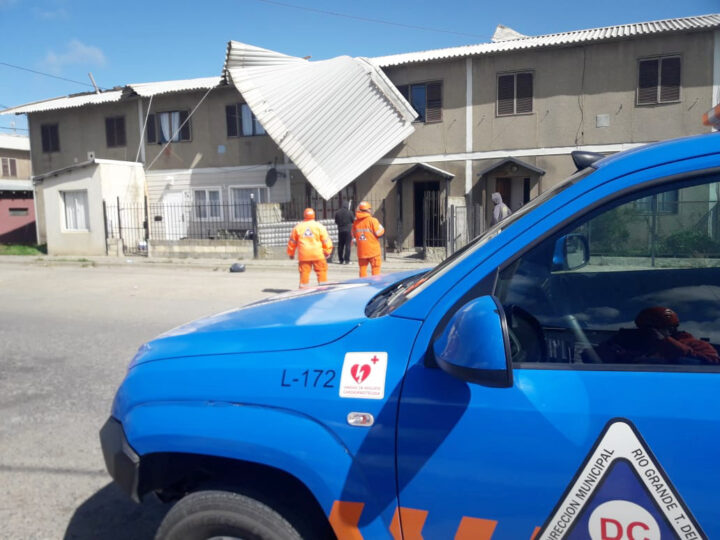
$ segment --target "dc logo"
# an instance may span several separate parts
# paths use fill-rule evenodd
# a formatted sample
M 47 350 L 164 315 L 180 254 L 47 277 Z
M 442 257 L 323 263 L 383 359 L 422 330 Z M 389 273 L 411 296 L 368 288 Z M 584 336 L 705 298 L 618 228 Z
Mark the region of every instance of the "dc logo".
M 304 233 L 305 238 L 306 237 L 310 237 L 313 236 L 312 231 L 308 228 L 307 228 Z
M 588 525 L 589 533 L 592 540 L 660 540 L 661 534 L 658 524 L 651 514 L 641 506 L 625 500 L 612 500 L 599 505 L 591 514 Z

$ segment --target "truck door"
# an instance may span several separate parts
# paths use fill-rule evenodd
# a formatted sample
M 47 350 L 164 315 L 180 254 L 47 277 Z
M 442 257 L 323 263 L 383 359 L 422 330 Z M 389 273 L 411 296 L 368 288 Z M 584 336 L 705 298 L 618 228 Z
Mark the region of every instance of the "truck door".
M 578 210 L 573 219 L 556 225 L 550 236 L 509 248 L 484 262 L 488 278 L 477 285 L 480 294 L 493 294 L 504 307 L 513 361 L 511 387 L 495 388 L 466 382 L 430 365 L 433 329 L 423 329 L 413 353 L 401 397 L 398 434 L 398 482 L 400 517 L 404 538 L 472 538 L 477 539 L 586 538 L 609 540 L 684 538 L 720 538 L 720 478 L 716 462 L 720 438 L 720 372 L 720 222 L 718 218 L 719 175 L 676 180 L 601 199 L 594 209 Z M 442 314 L 434 313 L 428 320 L 440 321 Z

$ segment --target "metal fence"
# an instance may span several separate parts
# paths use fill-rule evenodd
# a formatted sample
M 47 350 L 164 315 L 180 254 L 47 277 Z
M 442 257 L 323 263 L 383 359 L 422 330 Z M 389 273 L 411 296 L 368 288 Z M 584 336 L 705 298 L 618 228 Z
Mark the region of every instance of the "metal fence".
M 449 229 L 448 239 L 449 241 L 449 254 L 454 253 L 469 243 L 472 239 L 481 234 L 485 231 L 485 223 L 482 205 L 464 206 L 450 206 Z

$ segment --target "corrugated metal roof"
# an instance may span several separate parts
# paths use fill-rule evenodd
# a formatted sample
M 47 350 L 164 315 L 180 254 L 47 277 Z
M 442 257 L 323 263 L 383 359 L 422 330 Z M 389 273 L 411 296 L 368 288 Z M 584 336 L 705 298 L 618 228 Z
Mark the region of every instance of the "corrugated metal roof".
M 639 36 L 663 33 L 707 30 L 720 28 L 720 14 L 705 15 L 621 25 L 515 39 L 492 43 L 488 43 L 377 57 L 370 59 L 373 63 L 381 67 L 388 67 L 403 64 L 487 54 L 507 52 L 516 50 L 568 45 L 589 42 L 628 38 Z
M 222 80 L 222 76 L 202 78 L 144 83 L 135 83 L 127 85 L 121 89 L 117 89 L 98 93 L 85 93 L 51 99 L 32 103 L 3 110 L 0 114 L 24 114 L 67 109 L 119 101 L 124 98 L 136 95 L 143 97 L 148 97 L 156 95 L 195 90 L 205 90 L 219 85 Z
M 31 180 L 0 180 L 0 191 L 33 191 L 33 186 Z
M 257 118 L 270 136 L 301 171 L 322 197 L 329 199 L 414 131 L 412 123 L 417 114 L 383 73 L 365 59 L 342 57 L 313 62 L 236 42 L 229 42 L 225 69 Z
M 0 134 L 0 149 L 8 149 L 26 151 L 30 151 L 30 144 L 29 137 L 25 136 L 16 135 L 8 134 Z
M 82 107 L 88 105 L 100 104 L 119 101 L 123 94 L 122 90 L 113 90 L 99 93 L 87 93 L 55 98 L 14 107 L 0 111 L 0 114 L 21 114 L 41 112 Z
M 144 97 L 148 97 L 161 94 L 198 90 L 206 90 L 217 86 L 222 82 L 222 77 L 211 77 L 181 80 L 144 83 L 133 83 L 126 86 L 138 95 Z

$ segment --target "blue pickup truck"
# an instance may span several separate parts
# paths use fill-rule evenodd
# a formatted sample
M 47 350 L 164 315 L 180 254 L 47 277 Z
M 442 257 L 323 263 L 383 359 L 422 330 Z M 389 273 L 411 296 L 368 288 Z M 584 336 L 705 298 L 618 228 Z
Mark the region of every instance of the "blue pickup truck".
M 141 347 L 129 367 L 100 436 L 107 467 L 114 480 L 136 501 L 151 493 L 174 503 L 157 532 L 157 539 L 253 538 L 258 539 L 336 538 L 343 539 L 553 539 L 636 540 L 720 538 L 720 469 L 715 461 L 720 447 L 720 134 L 710 134 L 644 146 L 595 161 L 524 206 L 433 269 L 338 283 L 281 295 L 176 328 Z

